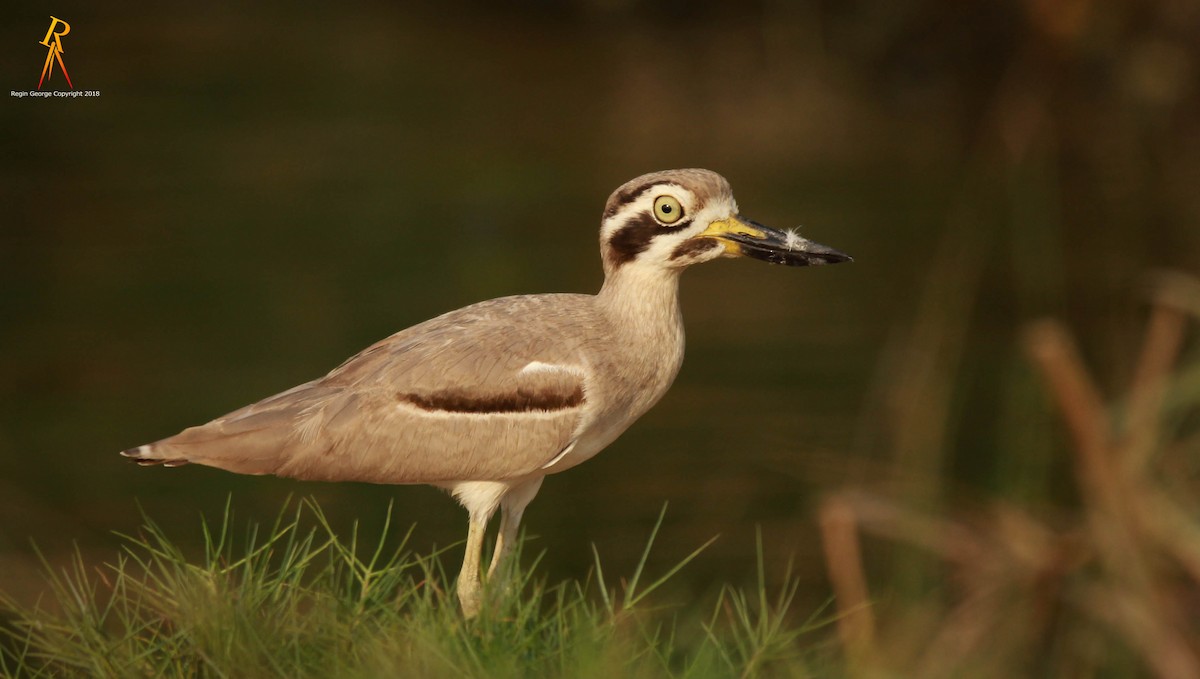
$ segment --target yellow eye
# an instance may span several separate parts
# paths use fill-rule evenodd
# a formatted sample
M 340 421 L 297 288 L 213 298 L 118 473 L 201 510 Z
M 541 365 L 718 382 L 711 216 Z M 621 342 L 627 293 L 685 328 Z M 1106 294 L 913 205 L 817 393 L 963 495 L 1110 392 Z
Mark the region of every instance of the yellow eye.
M 654 206 L 654 213 L 656 218 L 661 222 L 665 224 L 672 224 L 680 220 L 683 215 L 683 210 L 678 200 L 672 196 L 664 195 L 655 199 Z

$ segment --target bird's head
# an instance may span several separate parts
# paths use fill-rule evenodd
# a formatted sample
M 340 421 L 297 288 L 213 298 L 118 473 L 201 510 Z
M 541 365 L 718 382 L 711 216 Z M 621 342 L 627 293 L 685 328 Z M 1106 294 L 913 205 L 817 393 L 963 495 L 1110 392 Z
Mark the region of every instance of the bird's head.
M 728 183 L 720 174 L 702 169 L 685 169 L 650 173 L 631 180 L 612 193 L 606 204 L 601 230 L 601 248 L 606 275 L 625 267 L 650 267 L 661 270 L 680 270 L 688 266 L 721 257 L 746 256 L 774 263 L 796 266 L 818 265 L 851 261 L 849 256 L 801 237 L 793 231 L 782 231 L 765 226 L 740 215 Z

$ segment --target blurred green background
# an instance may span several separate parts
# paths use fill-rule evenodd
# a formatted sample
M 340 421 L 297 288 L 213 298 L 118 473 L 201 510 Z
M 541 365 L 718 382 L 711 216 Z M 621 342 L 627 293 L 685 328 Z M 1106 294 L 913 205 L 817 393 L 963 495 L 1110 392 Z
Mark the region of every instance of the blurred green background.
M 828 599 L 813 510 L 821 492 L 849 483 L 895 486 L 920 503 L 991 494 L 1047 503 L 1071 499 L 1063 461 L 1046 448 L 1056 429 L 1014 339 L 1023 321 L 1051 313 L 1071 321 L 1109 388 L 1126 381 L 1140 334 L 1146 272 L 1160 267 L 1200 272 L 1200 3 L 1187 1 L 805 2 L 501 2 L 196 3 L 164 5 L 66 2 L 6 5 L 0 23 L 0 82 L 10 91 L 36 88 L 50 14 L 71 22 L 64 58 L 76 88 L 102 91 L 95 99 L 3 99 L 0 119 L 0 589 L 31 598 L 41 585 L 31 539 L 53 564 L 77 546 L 98 561 L 140 523 L 138 504 L 176 536 L 199 540 L 198 515 L 218 515 L 229 494 L 241 518 L 268 520 L 288 495 L 314 495 L 335 521 L 378 527 L 390 500 L 421 551 L 463 539 L 466 514 L 438 490 L 243 477 L 200 467 L 140 469 L 115 454 L 318 376 L 378 338 L 445 311 L 503 294 L 598 290 L 602 277 L 596 243 L 601 207 L 612 188 L 643 172 L 694 165 L 729 177 L 744 214 L 852 253 L 854 265 L 789 270 L 749 261 L 720 262 L 688 271 L 681 285 L 689 353 L 673 391 L 609 450 L 578 469 L 550 478 L 525 517 L 549 578 L 583 576 L 595 544 L 610 573 L 629 573 L 662 503 L 671 503 L 654 564 L 670 564 L 715 533 L 722 537 L 681 576 L 696 591 L 753 574 L 755 526 L 762 526 L 771 577 L 793 556 L 809 606 Z

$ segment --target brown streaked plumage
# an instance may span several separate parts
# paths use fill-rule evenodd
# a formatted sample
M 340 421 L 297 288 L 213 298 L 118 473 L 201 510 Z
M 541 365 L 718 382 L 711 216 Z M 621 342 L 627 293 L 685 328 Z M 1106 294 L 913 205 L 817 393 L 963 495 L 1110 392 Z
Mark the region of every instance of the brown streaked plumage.
M 480 548 L 487 523 L 497 509 L 502 509 L 501 527 L 489 575 L 511 549 L 524 508 L 535 495 L 544 476 L 571 468 L 598 453 L 663 396 L 682 362 L 684 339 L 677 299 L 678 274 L 688 266 L 723 256 L 749 256 L 791 266 L 849 261 L 847 256 L 789 233 L 776 231 L 740 217 L 726 180 L 708 170 L 675 170 L 644 175 L 622 185 L 608 198 L 601 227 L 601 249 L 606 281 L 598 295 L 554 294 L 500 298 L 459 309 L 394 334 L 352 357 L 327 375 L 165 439 L 122 452 L 144 465 L 197 463 L 248 474 L 273 474 L 301 479 L 348 480 L 398 484 L 425 483 L 446 488 L 469 509 L 470 519 L 466 553 L 459 581 L 459 599 L 468 617 L 478 612 Z M 660 215 L 655 212 L 659 199 L 671 205 Z

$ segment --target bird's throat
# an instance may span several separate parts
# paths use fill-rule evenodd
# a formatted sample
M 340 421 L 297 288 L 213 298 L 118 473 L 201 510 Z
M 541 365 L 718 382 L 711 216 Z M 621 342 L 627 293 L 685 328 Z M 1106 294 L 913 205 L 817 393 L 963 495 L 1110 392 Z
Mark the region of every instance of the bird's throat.
M 683 326 L 678 299 L 679 270 L 634 265 L 622 267 L 608 276 L 597 298 L 597 304 L 602 313 L 611 321 L 610 327 L 619 340 L 634 351 L 643 350 L 652 351 L 651 355 L 655 355 L 674 360 L 677 355 L 681 359 L 684 339 Z

